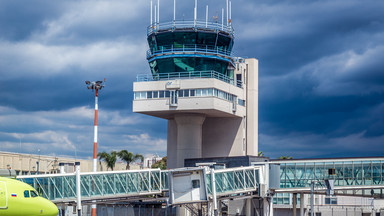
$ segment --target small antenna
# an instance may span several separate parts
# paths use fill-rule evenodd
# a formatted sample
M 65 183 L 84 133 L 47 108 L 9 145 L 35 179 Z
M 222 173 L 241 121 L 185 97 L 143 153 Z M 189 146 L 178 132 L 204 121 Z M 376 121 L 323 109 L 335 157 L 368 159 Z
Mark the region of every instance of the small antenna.
M 197 13 L 197 0 L 195 0 L 194 14 L 194 24 L 196 27 Z
M 154 8 L 155 10 L 155 15 L 154 13 L 155 17 L 155 26 L 157 26 L 157 6 L 156 4 Z
M 175 18 L 176 8 L 176 0 L 174 0 L 174 13 L 173 20 L 175 24 L 175 20 L 176 16 Z
M 206 29 L 208 25 L 208 5 L 206 5 Z
M 226 0 L 226 13 L 227 25 L 228 27 L 229 14 L 228 16 L 229 10 L 228 9 L 229 5 L 228 4 L 228 0 Z
M 223 31 L 224 19 L 224 8 L 222 8 L 222 29 Z
M 159 19 L 160 21 L 159 17 L 160 19 L 159 13 L 160 15 L 160 0 L 158 0 L 158 4 L 157 11 L 158 9 L 157 17 L 158 15 L 157 20 L 158 25 L 160 23 Z
M 151 0 L 150 3 L 150 25 L 153 25 L 153 1 Z
M 231 7 L 232 9 L 231 1 L 229 1 L 229 22 L 231 26 L 231 19 L 232 21 L 231 14 Z

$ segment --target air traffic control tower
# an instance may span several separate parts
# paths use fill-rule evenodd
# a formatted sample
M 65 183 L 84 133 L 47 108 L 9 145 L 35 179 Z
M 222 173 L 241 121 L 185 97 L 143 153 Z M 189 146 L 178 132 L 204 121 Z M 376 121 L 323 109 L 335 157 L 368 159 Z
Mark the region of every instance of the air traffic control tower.
M 196 5 L 194 20 L 190 21 L 173 21 L 166 23 L 159 23 L 159 6 L 157 5 L 153 22 L 151 5 L 151 23 L 147 30 L 147 39 L 149 47 L 147 57 L 151 74 L 138 75 L 133 87 L 134 94 L 133 111 L 139 113 L 161 118 L 168 120 L 167 149 L 167 156 L 168 168 L 177 168 L 184 167 L 184 160 L 190 158 L 205 158 L 243 156 L 257 156 L 258 152 L 258 60 L 253 58 L 247 59 L 234 56 L 232 52 L 235 36 L 227 6 L 227 15 L 225 19 L 223 9 L 221 22 L 208 22 L 208 14 L 205 21 L 198 21 Z

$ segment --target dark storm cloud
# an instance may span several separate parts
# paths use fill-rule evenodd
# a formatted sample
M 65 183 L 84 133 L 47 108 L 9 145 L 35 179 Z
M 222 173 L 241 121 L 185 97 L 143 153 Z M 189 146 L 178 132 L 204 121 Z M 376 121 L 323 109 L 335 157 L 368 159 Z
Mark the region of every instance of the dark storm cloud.
M 0 150 L 33 153 L 39 148 L 44 149 L 43 153 L 87 157 L 92 154 L 93 130 L 93 110 L 94 94 L 85 87 L 84 80 L 100 80 L 107 78 L 106 88 L 101 91 L 99 100 L 100 118 L 99 142 L 101 151 L 125 149 L 139 153 L 154 153 L 165 154 L 166 142 L 166 121 L 152 117 L 132 113 L 132 84 L 137 74 L 150 72 L 145 58 L 146 44 L 146 28 L 149 23 L 150 1 L 36 1 L 32 4 L 21 1 L 8 0 L 0 2 L 0 102 Z M 277 157 L 283 155 L 298 157 L 376 156 L 383 152 L 384 128 L 384 77 L 383 73 L 384 39 L 384 2 L 371 0 L 367 1 L 264 1 L 232 0 L 233 25 L 236 31 L 235 54 L 239 56 L 259 58 L 259 118 L 260 148 L 266 156 Z M 213 16 L 218 16 L 221 23 L 221 8 L 225 8 L 225 0 L 205 1 L 199 0 L 198 18 L 205 20 L 205 5 L 209 3 L 209 20 L 214 21 Z M 177 20 L 193 20 L 194 1 L 177 0 Z M 161 0 L 160 22 L 172 20 L 173 0 Z
M 28 1 L 16 0 L 2 0 L 0 3 L 0 38 L 12 41 L 19 41 L 27 39 L 33 32 L 43 27 L 42 22 L 47 19 L 53 19 L 64 10 L 66 9 L 66 3 L 63 1 L 53 2 L 55 1 L 41 0 L 35 0 L 32 2 Z
M 289 154 L 296 157 L 353 156 L 376 156 L 384 150 L 382 146 L 384 132 L 383 117 L 384 109 L 383 105 L 384 91 L 383 67 L 384 17 L 382 13 L 384 6 L 383 2 L 375 1 L 329 1 L 259 2 L 252 4 L 243 4 L 242 10 L 249 12 L 249 17 L 243 16 L 233 20 L 238 24 L 236 50 L 246 56 L 256 55 L 260 62 L 260 96 L 259 109 L 260 149 L 273 157 Z

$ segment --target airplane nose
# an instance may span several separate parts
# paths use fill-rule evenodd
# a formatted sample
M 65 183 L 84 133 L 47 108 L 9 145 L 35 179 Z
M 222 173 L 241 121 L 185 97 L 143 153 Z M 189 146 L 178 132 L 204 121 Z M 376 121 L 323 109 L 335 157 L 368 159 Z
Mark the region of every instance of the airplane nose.
M 50 216 L 56 216 L 58 215 L 58 211 L 59 211 L 56 205 L 51 202 L 48 203 L 50 204 L 47 204 L 44 212 L 43 215 Z

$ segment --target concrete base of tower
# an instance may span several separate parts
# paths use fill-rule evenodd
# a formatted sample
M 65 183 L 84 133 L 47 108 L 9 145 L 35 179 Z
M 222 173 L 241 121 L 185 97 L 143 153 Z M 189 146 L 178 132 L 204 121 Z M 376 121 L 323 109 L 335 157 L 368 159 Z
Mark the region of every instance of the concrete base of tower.
M 205 119 L 205 115 L 199 114 L 176 114 L 173 119 L 168 121 L 168 127 L 167 156 L 168 154 L 167 163 L 167 168 L 177 168 L 184 167 L 184 160 L 187 158 L 202 158 L 202 126 Z

